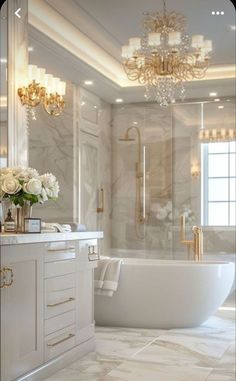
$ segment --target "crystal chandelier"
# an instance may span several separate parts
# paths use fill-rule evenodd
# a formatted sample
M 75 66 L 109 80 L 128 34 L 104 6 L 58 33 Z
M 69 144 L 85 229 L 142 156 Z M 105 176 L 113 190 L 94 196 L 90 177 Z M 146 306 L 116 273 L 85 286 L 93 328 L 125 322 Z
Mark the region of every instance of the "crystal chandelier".
M 129 44 L 122 47 L 123 66 L 129 80 L 134 81 L 138 80 L 140 84 L 146 88 L 145 97 L 147 100 L 154 99 L 162 106 L 167 106 L 169 103 L 174 102 L 176 97 L 184 98 L 185 90 L 183 82 L 203 78 L 209 65 L 210 53 L 212 50 L 212 40 L 204 40 L 204 35 L 193 35 L 192 39 L 185 33 L 186 25 L 186 17 L 181 14 L 174 12 L 167 12 L 165 0 L 163 0 L 163 12 L 144 13 L 143 22 L 144 32 L 142 38 L 129 38 Z

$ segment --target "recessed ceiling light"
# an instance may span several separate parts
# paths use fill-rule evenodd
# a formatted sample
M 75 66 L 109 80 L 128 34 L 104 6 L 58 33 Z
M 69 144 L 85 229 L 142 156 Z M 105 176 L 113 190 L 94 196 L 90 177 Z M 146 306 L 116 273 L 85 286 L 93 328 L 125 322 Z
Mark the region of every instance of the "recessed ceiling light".
M 231 25 L 230 28 L 232 31 L 236 31 L 236 25 Z
M 34 48 L 31 46 L 28 47 L 28 52 L 30 52 L 34 51 Z
M 214 97 L 218 95 L 217 92 L 210 92 L 209 95 L 210 97 Z
M 137 125 L 138 123 L 139 122 L 135 121 L 134 120 L 133 125 Z
M 224 11 L 221 11 L 220 14 L 223 15 L 224 15 Z
M 7 58 L 1 58 L 0 61 L 2 63 L 7 63 Z
M 227 103 L 228 102 L 232 101 L 230 99 L 226 99 Z
M 224 106 L 223 105 L 219 105 L 218 108 L 219 109 L 224 109 Z
M 93 85 L 93 81 L 91 80 L 85 80 L 84 83 L 85 85 L 89 86 Z
M 117 103 L 123 103 L 123 99 L 122 98 L 118 98 L 114 101 Z
M 217 98 L 213 100 L 216 102 L 219 102 L 220 100 L 221 99 Z

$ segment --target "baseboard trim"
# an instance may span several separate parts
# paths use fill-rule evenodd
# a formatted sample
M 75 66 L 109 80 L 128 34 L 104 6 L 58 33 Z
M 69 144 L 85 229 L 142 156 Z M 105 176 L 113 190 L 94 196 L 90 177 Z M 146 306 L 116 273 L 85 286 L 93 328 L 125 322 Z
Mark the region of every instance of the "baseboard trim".
M 95 339 L 94 337 L 84 342 L 68 351 L 61 355 L 51 360 L 27 374 L 18 378 L 14 381 L 42 381 L 53 374 L 80 358 L 87 354 L 95 349 Z

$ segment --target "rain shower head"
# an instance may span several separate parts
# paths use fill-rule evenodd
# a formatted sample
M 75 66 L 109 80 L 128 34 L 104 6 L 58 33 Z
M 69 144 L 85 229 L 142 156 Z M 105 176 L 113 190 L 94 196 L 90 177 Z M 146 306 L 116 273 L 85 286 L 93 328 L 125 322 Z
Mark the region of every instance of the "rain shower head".
M 126 130 L 125 135 L 121 138 L 117 139 L 120 141 L 125 142 L 135 141 L 135 139 L 130 137 L 129 136 L 129 132 L 130 128 Z
M 117 140 L 124 142 L 136 141 L 135 140 L 134 138 L 124 137 L 125 138 L 120 138 Z

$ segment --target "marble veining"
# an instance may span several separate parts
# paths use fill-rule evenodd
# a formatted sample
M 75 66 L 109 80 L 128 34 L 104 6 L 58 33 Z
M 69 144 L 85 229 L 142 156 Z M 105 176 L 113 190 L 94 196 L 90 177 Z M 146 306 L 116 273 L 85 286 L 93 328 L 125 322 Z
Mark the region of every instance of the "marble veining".
M 96 327 L 96 351 L 75 362 L 44 381 L 192 381 L 235 381 L 235 295 L 231 294 L 229 298 L 216 314 L 200 327 L 188 329 L 161 330 Z

